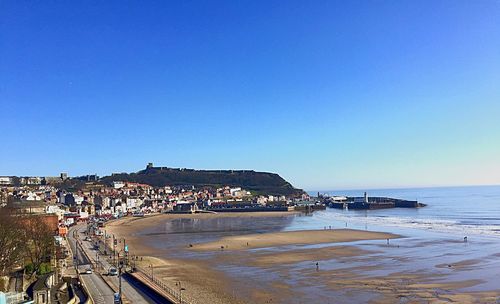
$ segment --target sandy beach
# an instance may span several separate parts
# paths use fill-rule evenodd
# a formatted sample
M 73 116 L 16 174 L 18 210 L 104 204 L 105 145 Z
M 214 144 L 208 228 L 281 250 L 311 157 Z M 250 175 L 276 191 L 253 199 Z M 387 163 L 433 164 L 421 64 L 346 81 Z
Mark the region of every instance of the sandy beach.
M 301 213 L 299 212 L 244 212 L 242 213 L 221 213 L 215 214 L 207 213 L 185 214 L 157 214 L 144 217 L 126 217 L 118 220 L 112 221 L 106 225 L 106 231 L 110 234 L 114 234 L 118 237 L 127 239 L 127 242 L 137 255 L 149 255 L 157 253 L 157 250 L 152 249 L 151 246 L 145 245 L 143 241 L 136 233 L 148 228 L 160 227 L 169 221 L 186 219 L 193 220 L 202 220 L 218 218 L 246 218 L 251 220 L 253 219 L 272 218 L 274 219 L 291 217 Z M 253 231 L 251 227 L 248 231 Z
M 441 263 L 436 263 L 428 270 L 427 259 L 415 259 L 419 255 L 434 255 L 447 248 L 454 248 L 459 245 L 457 241 L 410 240 L 397 234 L 348 229 L 325 229 L 294 231 L 284 231 L 278 225 L 289 225 L 291 219 L 310 220 L 296 213 L 280 212 L 261 213 L 193 214 L 165 214 L 142 218 L 130 217 L 111 222 L 106 227 L 107 232 L 118 237 L 125 237 L 131 249 L 131 254 L 141 256 L 140 267 L 149 273 L 153 267 L 154 274 L 172 288 L 179 288 L 176 283 L 180 281 L 186 290 L 184 296 L 193 303 L 422 303 L 494 303 L 500 294 L 498 290 L 473 290 L 483 281 L 471 275 L 462 275 L 481 266 L 481 259 L 465 258 L 452 262 L 444 256 Z M 496 261 L 493 254 L 490 261 Z
M 259 234 L 251 234 L 247 235 L 226 237 L 216 241 L 204 243 L 192 247 L 193 250 L 205 251 L 216 250 L 240 250 L 290 245 L 302 245 L 327 243 L 350 242 L 364 240 L 378 240 L 398 238 L 400 236 L 392 234 L 348 229 L 325 229 L 323 230 L 314 230 L 292 231 L 271 233 Z

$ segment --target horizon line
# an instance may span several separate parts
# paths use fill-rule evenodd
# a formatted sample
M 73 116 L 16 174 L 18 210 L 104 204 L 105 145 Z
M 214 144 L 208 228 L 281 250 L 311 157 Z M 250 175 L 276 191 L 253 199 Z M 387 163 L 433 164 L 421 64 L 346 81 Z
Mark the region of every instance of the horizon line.
M 384 187 L 376 188 L 372 187 L 362 188 L 333 189 L 323 190 L 303 190 L 309 192 L 319 192 L 319 193 L 323 192 L 346 191 L 365 191 L 367 192 L 373 190 L 393 190 L 416 189 L 421 189 L 444 188 L 452 188 L 475 187 L 500 187 L 500 184 L 469 184 L 465 185 L 444 185 L 422 186 L 412 186 L 390 187 Z

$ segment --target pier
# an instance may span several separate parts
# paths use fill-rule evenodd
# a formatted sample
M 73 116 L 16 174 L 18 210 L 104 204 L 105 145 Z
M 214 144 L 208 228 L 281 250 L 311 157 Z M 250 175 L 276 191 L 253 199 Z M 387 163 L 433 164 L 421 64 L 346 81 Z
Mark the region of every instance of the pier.
M 342 200 L 332 200 L 326 203 L 330 208 L 345 209 L 362 210 L 371 209 L 375 209 L 398 208 L 416 208 L 425 207 L 426 204 L 421 203 L 416 200 L 407 200 L 395 198 L 383 197 L 368 197 L 365 191 L 364 197 L 346 197 Z

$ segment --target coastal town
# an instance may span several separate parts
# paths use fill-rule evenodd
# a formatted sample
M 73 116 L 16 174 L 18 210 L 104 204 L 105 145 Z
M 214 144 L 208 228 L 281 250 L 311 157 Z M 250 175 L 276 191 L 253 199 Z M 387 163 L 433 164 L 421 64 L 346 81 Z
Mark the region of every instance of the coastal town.
M 125 238 L 118 237 L 123 230 L 121 225 L 133 219 L 149 218 L 159 214 L 197 219 L 202 215 L 221 218 L 222 214 L 229 216 L 244 217 L 254 214 L 259 218 L 269 215 L 277 219 L 287 214 L 307 213 L 328 208 L 347 209 L 415 208 L 425 206 L 418 202 L 382 197 L 368 197 L 366 191 L 363 197 L 336 196 L 318 193 L 313 197 L 301 190 L 297 189 L 277 175 L 264 172 L 225 170 L 214 170 L 210 171 L 156 167 L 149 163 L 144 170 L 131 174 L 122 173 L 100 178 L 97 174 L 73 177 L 64 172 L 57 176 L 0 176 L 0 232 L 4 237 L 0 242 L 0 303 L 88 303 L 96 299 L 111 303 L 123 303 L 124 299 L 149 302 L 155 302 L 155 296 L 161 299 L 156 302 L 187 303 L 181 292 L 150 275 L 148 270 L 144 270 L 135 252 L 141 251 L 141 245 L 131 251 Z M 175 176 L 171 185 L 157 182 Z M 220 183 L 237 179 L 242 185 L 233 182 L 225 185 Z M 131 177 L 149 182 L 130 181 Z M 145 293 L 149 293 L 148 299 L 143 299 Z M 196 184 L 186 184 L 191 179 Z
M 250 191 L 236 185 L 224 185 L 217 187 L 186 185 L 169 185 L 157 187 L 142 183 L 123 181 L 102 182 L 97 175 L 90 175 L 70 178 L 65 172 L 56 177 L 42 177 L 34 176 L 26 177 L 4 176 L 0 177 L 0 207 L 2 218 L 0 230 L 4 235 L 18 233 L 24 235 L 33 234 L 33 231 L 24 231 L 25 227 L 17 227 L 14 223 L 25 222 L 33 230 L 40 229 L 38 236 L 47 239 L 45 243 L 39 244 L 27 237 L 23 239 L 26 248 L 35 246 L 39 250 L 36 264 L 22 254 L 14 257 L 7 251 L 0 258 L 6 260 L 9 254 L 9 261 L 2 261 L 0 295 L 0 303 L 24 303 L 31 300 L 35 303 L 53 303 L 88 302 L 94 292 L 88 288 L 99 283 L 84 282 L 89 279 L 81 275 L 94 271 L 99 268 L 96 260 L 89 257 L 95 255 L 95 246 L 100 242 L 104 245 L 102 253 L 104 257 L 112 251 L 108 246 L 113 246 L 109 236 L 103 236 L 103 224 L 109 221 L 127 217 L 146 217 L 157 214 L 182 214 L 228 212 L 263 212 L 303 210 L 312 210 L 316 208 L 324 208 L 324 204 L 311 200 L 310 196 L 304 192 L 299 195 L 288 196 L 282 195 L 255 195 Z M 130 261 L 123 256 L 121 260 L 115 257 L 107 262 L 102 258 L 100 263 L 108 263 L 101 269 L 107 281 L 113 280 L 120 263 L 125 263 L 125 267 L 130 266 Z M 117 302 L 122 301 L 122 293 L 117 286 L 122 284 L 120 275 L 120 282 L 106 282 L 111 286 Z M 129 286 L 129 297 L 134 297 L 133 288 Z M 10 243 L 0 243 L 6 249 Z M 177 303 L 178 299 L 173 298 L 171 303 Z
M 117 218 L 128 215 L 143 215 L 153 213 L 175 212 L 188 213 L 216 210 L 220 212 L 233 210 L 262 211 L 282 211 L 293 210 L 295 206 L 310 202 L 310 196 L 305 193 L 299 196 L 289 197 L 282 195 L 254 195 L 249 191 L 240 187 L 224 186 L 217 188 L 206 187 L 198 188 L 192 185 L 155 187 L 145 184 L 130 182 L 116 181 L 108 185 L 99 182 L 97 176 L 86 176 L 87 180 L 82 188 L 77 190 L 67 190 L 59 186 L 67 179 L 66 173 L 61 173 L 60 177 L 0 177 L 0 206 L 13 208 L 23 213 L 38 214 L 52 214 L 57 216 L 60 223 L 66 225 L 70 225 L 79 220 L 85 220 L 90 217 Z
M 0 120 L 3 130 L 0 152 L 0 304 L 452 304 L 500 304 L 500 0 L 460 1 L 43 1 L 0 0 Z

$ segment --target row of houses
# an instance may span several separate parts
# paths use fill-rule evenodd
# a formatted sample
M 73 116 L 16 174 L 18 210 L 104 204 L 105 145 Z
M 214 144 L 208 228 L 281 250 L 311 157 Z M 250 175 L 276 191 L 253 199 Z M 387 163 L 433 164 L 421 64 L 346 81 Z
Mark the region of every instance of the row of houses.
M 0 186 L 19 185 L 23 186 L 26 185 L 41 185 L 56 184 L 65 181 L 68 177 L 67 173 L 61 173 L 60 176 L 48 176 L 44 177 L 34 176 L 25 177 L 5 176 L 0 176 Z

